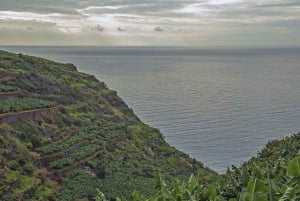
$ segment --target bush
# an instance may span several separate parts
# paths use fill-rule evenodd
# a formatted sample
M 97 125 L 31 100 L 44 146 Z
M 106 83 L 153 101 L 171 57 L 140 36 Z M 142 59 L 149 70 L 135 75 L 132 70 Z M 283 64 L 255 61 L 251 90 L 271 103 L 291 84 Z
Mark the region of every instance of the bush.
M 0 100 L 0 113 L 18 112 L 26 110 L 43 108 L 47 108 L 52 107 L 56 105 L 56 103 L 52 101 L 42 100 L 44 99 L 28 98 L 12 98 L 8 99 Z

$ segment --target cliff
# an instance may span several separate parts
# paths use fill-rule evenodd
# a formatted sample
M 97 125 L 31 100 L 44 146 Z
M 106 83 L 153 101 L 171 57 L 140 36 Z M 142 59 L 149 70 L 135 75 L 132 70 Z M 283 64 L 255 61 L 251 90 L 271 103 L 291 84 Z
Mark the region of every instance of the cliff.
M 216 174 L 205 168 L 198 162 L 167 144 L 158 130 L 150 127 L 142 122 L 138 118 L 122 99 L 118 97 L 116 92 L 107 88 L 105 84 L 97 80 L 94 76 L 78 72 L 73 64 L 63 64 L 36 57 L 28 56 L 0 51 L 0 177 L 0 200 L 93 200 L 99 189 L 109 197 L 113 198 L 118 195 L 129 197 L 133 190 L 137 190 L 146 195 L 151 195 L 155 177 L 160 173 L 168 182 L 178 178 L 185 178 L 192 173 L 197 173 L 202 177 L 212 177 Z

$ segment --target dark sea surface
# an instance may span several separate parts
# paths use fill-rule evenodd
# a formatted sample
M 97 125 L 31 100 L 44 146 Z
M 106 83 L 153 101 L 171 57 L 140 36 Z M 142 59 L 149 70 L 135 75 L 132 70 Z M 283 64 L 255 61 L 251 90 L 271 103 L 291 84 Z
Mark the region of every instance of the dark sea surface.
M 202 162 L 207 166 L 219 172 L 224 172 L 228 166 L 240 164 L 256 154 L 271 139 L 287 136 L 300 131 L 300 48 L 211 48 L 201 49 L 194 48 L 146 47 L 0 47 L 2 49 L 14 52 L 45 57 L 53 60 L 75 64 L 79 70 L 94 75 L 117 92 L 144 122 L 159 129 L 163 134 L 167 142 Z

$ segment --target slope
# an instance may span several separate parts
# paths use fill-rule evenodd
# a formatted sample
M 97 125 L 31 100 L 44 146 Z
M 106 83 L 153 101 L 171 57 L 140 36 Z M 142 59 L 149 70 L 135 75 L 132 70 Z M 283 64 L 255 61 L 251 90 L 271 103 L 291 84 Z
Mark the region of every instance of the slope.
M 122 100 L 118 97 L 116 92 L 108 89 L 105 84 L 99 81 L 93 76 L 78 72 L 73 64 L 63 64 L 36 57 L 28 56 L 0 51 L 0 177 L 0 197 L 3 201 L 16 200 L 93 200 L 97 193 L 96 189 L 99 189 L 111 198 L 121 195 L 129 197 L 134 188 L 146 195 L 152 195 L 155 175 L 162 174 L 168 182 L 177 178 L 185 178 L 192 173 L 198 173 L 204 177 L 214 177 L 215 173 L 203 167 L 201 163 L 190 158 L 185 154 L 168 145 L 159 131 L 144 124 Z

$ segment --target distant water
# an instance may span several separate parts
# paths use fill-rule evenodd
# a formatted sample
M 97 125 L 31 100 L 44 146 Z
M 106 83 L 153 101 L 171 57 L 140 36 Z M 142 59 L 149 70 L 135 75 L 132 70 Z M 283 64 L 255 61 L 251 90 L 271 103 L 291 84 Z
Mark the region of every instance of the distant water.
M 111 89 L 117 90 L 119 94 L 143 121 L 161 130 L 167 142 L 201 161 L 207 166 L 219 172 L 224 172 L 228 166 L 239 165 L 244 161 L 255 155 L 269 140 L 289 135 L 300 131 L 300 48 L 289 48 L 275 49 L 259 48 L 255 49 L 237 48 L 194 49 L 190 48 L 150 48 L 142 47 L 138 48 L 130 47 L 115 48 L 93 47 L 2 47 L 2 49 L 34 55 L 41 56 L 58 61 L 74 63 L 80 71 L 93 74 L 102 81 L 106 82 Z

